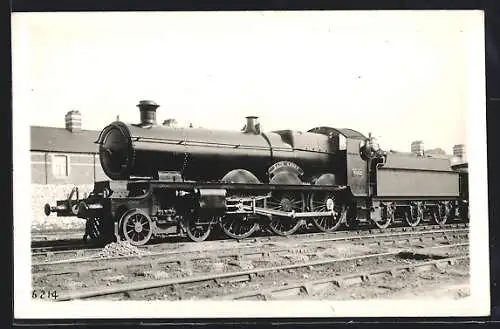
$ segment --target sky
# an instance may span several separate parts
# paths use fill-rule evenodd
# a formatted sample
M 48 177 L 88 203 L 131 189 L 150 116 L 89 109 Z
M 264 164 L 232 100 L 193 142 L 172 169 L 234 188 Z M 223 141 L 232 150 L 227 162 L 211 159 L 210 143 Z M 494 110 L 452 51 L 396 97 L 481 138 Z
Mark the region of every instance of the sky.
M 13 79 L 13 99 L 14 115 L 32 125 L 64 127 L 64 114 L 71 109 L 79 110 L 83 117 L 83 128 L 99 130 L 119 116 L 122 121 L 134 123 L 139 121 L 138 101 L 149 98 L 158 103 L 157 119 L 160 123 L 167 118 L 175 118 L 181 126 L 193 125 L 206 128 L 240 130 L 247 115 L 258 115 L 263 130 L 288 129 L 306 130 L 318 126 L 355 129 L 366 135 L 370 132 L 379 138 L 382 148 L 409 151 L 412 140 L 423 140 L 426 148 L 441 148 L 451 154 L 453 145 L 467 143 L 467 114 L 470 110 L 469 91 L 474 78 L 474 68 L 485 64 L 471 54 L 483 22 L 481 13 L 472 11 L 340 12 L 319 11 L 315 12 L 83 13 L 14 13 L 12 17 Z

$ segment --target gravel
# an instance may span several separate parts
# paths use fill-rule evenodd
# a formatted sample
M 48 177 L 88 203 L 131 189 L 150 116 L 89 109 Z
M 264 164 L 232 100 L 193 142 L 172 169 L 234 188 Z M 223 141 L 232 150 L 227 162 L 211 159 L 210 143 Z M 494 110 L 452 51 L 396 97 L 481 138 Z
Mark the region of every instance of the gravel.
M 119 256 L 139 256 L 148 255 L 149 253 L 148 251 L 142 250 L 136 247 L 125 241 L 121 241 L 117 242 L 114 242 L 107 245 L 96 255 L 100 258 L 105 258 Z

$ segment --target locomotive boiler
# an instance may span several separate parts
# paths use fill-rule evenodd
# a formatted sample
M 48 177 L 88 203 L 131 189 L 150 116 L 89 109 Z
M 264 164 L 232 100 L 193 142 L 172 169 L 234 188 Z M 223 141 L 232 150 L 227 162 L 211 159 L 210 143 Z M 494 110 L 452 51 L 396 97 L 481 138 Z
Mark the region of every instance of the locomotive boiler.
M 124 239 L 136 245 L 147 243 L 152 237 L 173 234 L 187 235 L 191 240 L 201 241 L 207 238 L 214 227 L 220 227 L 227 236 L 239 239 L 247 237 L 262 228 L 280 235 L 290 235 L 302 227 L 313 227 L 324 232 L 336 231 L 343 223 L 350 226 L 363 222 L 371 222 L 384 229 L 397 219 L 401 219 L 411 226 L 417 225 L 426 217 L 441 225 L 455 215 L 463 216 L 465 200 L 460 197 L 459 174 L 451 168 L 448 159 L 444 159 L 383 151 L 371 134 L 367 137 L 355 130 L 315 127 L 306 132 L 290 130 L 263 132 L 255 116 L 248 116 L 244 128 L 240 131 L 166 127 L 156 123 L 157 104 L 151 101 L 141 101 L 138 105 L 141 117 L 140 123 L 131 125 L 117 120 L 105 127 L 97 137 L 101 166 L 111 181 L 96 182 L 93 191 L 87 198 L 60 200 L 54 208 L 46 204 L 45 213 L 56 212 L 58 216 L 76 215 L 87 220 L 87 235 L 97 240 Z
M 156 124 L 156 110 L 158 105 L 152 102 L 143 101 L 139 105 L 142 121 L 138 124 L 126 124 L 122 122 L 114 122 L 103 129 L 97 141 L 100 146 L 100 158 L 103 171 L 113 180 L 127 180 L 133 178 L 149 178 L 158 179 L 160 172 L 179 173 L 184 180 L 218 181 L 233 169 L 243 168 L 254 174 L 262 181 L 267 180 L 267 171 L 275 162 L 286 161 L 293 162 L 303 169 L 306 174 L 321 172 L 323 168 L 331 167 L 333 164 L 331 155 L 337 146 L 325 136 L 319 134 L 284 131 L 268 133 L 261 132 L 257 117 L 249 116 L 242 131 L 211 130 L 198 128 L 166 128 Z

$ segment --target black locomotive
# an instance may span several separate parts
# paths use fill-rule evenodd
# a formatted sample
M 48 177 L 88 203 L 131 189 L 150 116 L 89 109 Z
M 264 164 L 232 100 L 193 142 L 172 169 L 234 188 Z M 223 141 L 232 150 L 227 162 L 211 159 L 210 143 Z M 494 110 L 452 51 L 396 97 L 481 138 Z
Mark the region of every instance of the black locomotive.
M 176 128 L 161 126 L 156 123 L 156 112 L 158 105 L 151 101 L 140 101 L 141 123 L 127 124 L 117 121 L 105 127 L 98 138 L 101 167 L 112 180 L 96 182 L 93 190 L 87 198 L 79 199 L 76 187 L 67 200 L 58 200 L 56 206 L 45 205 L 45 215 L 55 212 L 59 216 L 77 216 L 87 220 L 86 235 L 97 240 L 124 239 L 135 245 L 145 244 L 154 236 L 177 235 L 187 236 L 194 241 L 204 241 L 217 225 L 227 236 L 239 239 L 248 237 L 261 227 L 279 235 L 290 235 L 304 225 L 326 232 L 337 230 L 341 225 L 354 226 L 361 222 L 371 222 L 379 228 L 386 228 L 398 218 L 415 227 L 426 217 L 441 225 L 451 218 L 468 219 L 467 173 L 451 169 L 449 159 L 404 153 L 382 151 L 374 137 L 364 135 L 354 130 L 317 127 L 306 132 L 287 130 L 262 132 L 256 117 L 247 117 L 247 123 L 241 131 L 224 131 L 195 128 Z

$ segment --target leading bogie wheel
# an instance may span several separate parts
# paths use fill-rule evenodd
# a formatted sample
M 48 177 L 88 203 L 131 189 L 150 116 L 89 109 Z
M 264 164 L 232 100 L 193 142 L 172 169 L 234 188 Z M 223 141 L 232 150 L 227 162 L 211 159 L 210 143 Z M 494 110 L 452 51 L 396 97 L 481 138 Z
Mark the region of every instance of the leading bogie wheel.
M 206 240 L 210 235 L 214 220 L 214 218 L 210 217 L 201 217 L 194 214 L 185 219 L 185 224 L 186 232 L 190 240 L 194 242 L 201 242 Z
M 336 203 L 335 196 L 331 193 L 320 193 L 313 193 L 310 198 L 310 208 L 311 212 L 333 212 L 333 215 L 327 215 L 323 216 L 313 217 L 313 223 L 316 228 L 320 231 L 329 233 L 337 230 L 340 226 L 342 222 L 343 217 L 346 211 L 345 207 L 337 202 Z
M 132 209 L 125 213 L 122 217 L 121 224 L 123 237 L 131 244 L 137 246 L 144 245 L 151 239 L 153 231 L 153 224 L 151 219 L 144 211 L 137 209 Z
M 258 228 L 258 224 L 256 219 L 246 214 L 236 214 L 232 215 L 226 215 L 221 218 L 220 225 L 225 235 L 231 238 L 236 239 L 243 239 L 248 237 L 252 235 Z
M 103 225 L 102 218 L 87 218 L 86 222 L 85 235 L 84 240 L 90 239 L 92 241 L 96 242 L 102 240 L 104 232 L 103 231 Z

